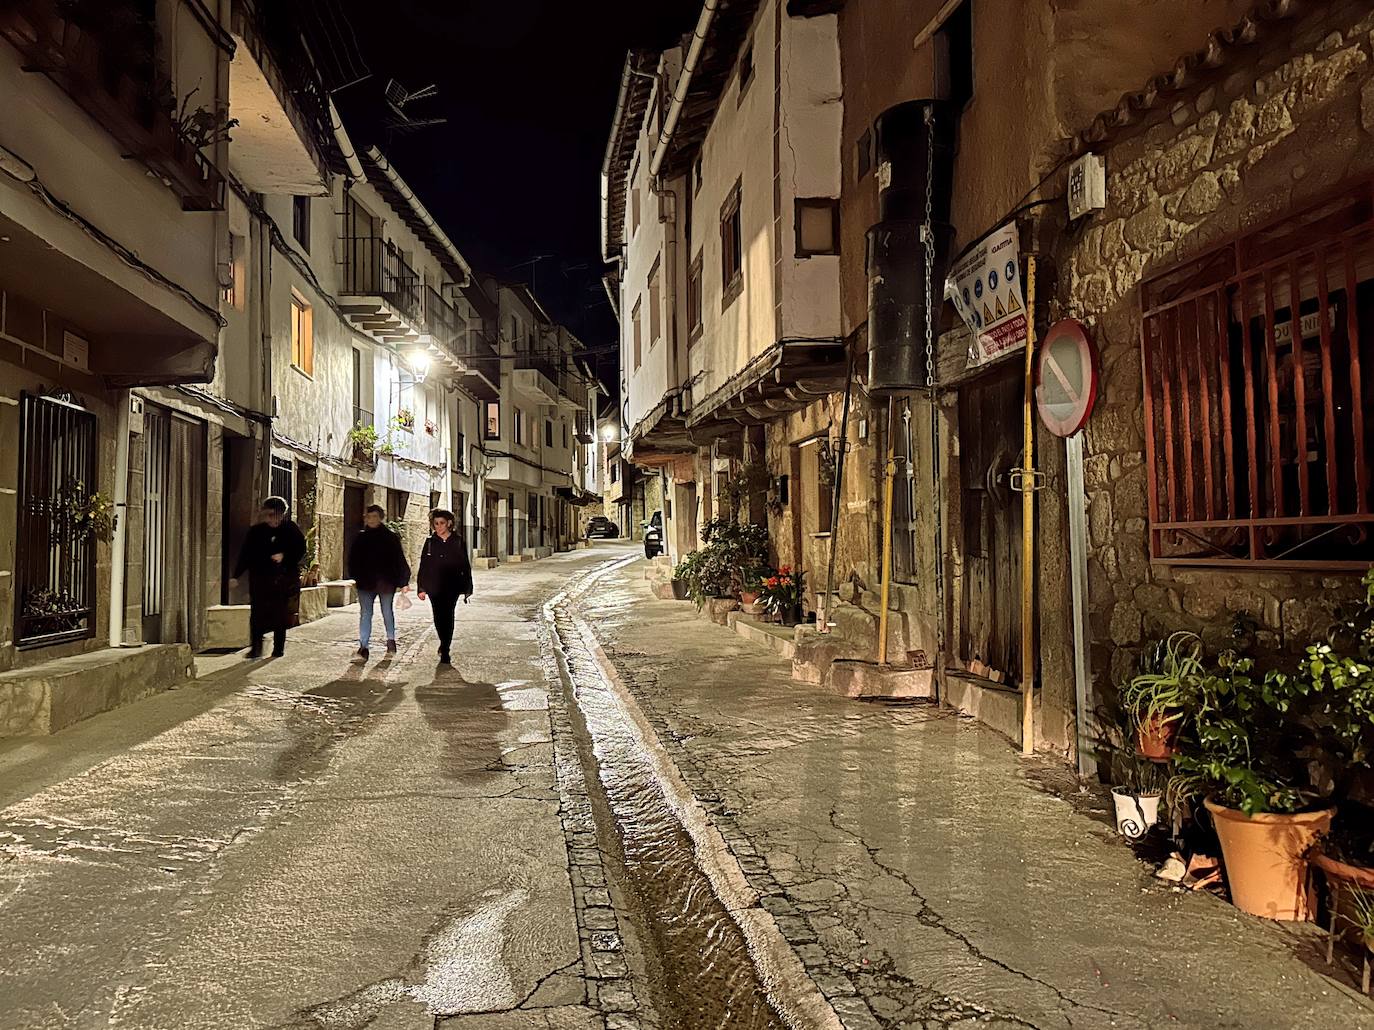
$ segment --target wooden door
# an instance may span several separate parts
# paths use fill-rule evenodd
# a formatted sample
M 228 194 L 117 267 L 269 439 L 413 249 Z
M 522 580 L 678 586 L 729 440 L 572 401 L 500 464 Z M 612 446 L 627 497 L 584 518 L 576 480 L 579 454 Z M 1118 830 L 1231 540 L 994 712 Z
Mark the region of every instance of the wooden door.
M 1014 361 L 959 390 L 961 541 L 963 564 L 962 600 L 955 657 L 967 671 L 1014 687 L 1021 677 L 1020 629 L 1021 625 L 1022 497 L 1010 487 L 1010 469 L 1021 465 L 1023 381 L 1020 364 Z
M 343 527 L 344 567 L 346 573 L 348 558 L 354 541 L 363 529 L 365 508 L 366 504 L 364 487 L 358 484 L 346 483 L 344 488 L 343 507 Z

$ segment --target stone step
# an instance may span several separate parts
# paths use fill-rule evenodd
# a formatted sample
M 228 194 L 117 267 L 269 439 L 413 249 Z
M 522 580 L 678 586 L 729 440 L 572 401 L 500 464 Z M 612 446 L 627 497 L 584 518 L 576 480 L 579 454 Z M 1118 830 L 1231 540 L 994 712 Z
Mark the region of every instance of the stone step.
M 320 584 L 327 590 L 327 604 L 329 608 L 343 607 L 357 602 L 357 591 L 355 582 L 351 580 L 338 580 Z
M 0 737 L 47 735 L 90 717 L 193 680 L 196 675 L 189 645 L 170 644 L 125 648 L 109 648 L 50 661 L 0 674 Z
M 215 605 L 207 608 L 205 651 L 234 650 L 248 646 L 250 605 Z M 300 597 L 299 618 L 301 624 L 315 621 L 328 613 L 330 595 L 327 585 L 302 588 Z
M 487 556 L 474 556 L 471 560 L 471 564 L 474 570 L 478 569 L 489 570 L 496 567 L 500 564 L 500 559 L 495 557 Z
M 943 677 L 943 702 L 964 714 L 974 717 L 1010 739 L 1015 744 L 1020 745 L 1022 738 L 1022 698 L 1019 690 L 1002 686 L 967 674 L 946 671 Z
M 934 669 L 903 668 L 894 666 L 882 666 L 861 660 L 841 658 L 832 662 L 827 671 L 825 684 L 838 695 L 854 698 L 921 698 L 934 700 L 936 694 L 934 684 Z
M 734 610 L 727 615 L 728 624 L 742 637 L 767 647 L 786 659 L 792 659 L 796 654 L 795 628 L 762 621 L 759 617 Z

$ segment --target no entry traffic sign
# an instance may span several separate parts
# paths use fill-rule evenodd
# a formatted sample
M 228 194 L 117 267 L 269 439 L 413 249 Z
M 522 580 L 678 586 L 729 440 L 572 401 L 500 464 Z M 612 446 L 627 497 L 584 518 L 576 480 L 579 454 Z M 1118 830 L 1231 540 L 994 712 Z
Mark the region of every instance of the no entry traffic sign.
M 1091 414 L 1098 393 L 1099 375 L 1097 352 L 1083 325 L 1075 319 L 1062 319 L 1049 329 L 1037 356 L 1035 397 L 1042 421 L 1051 432 L 1062 437 L 1071 436 L 1083 427 Z

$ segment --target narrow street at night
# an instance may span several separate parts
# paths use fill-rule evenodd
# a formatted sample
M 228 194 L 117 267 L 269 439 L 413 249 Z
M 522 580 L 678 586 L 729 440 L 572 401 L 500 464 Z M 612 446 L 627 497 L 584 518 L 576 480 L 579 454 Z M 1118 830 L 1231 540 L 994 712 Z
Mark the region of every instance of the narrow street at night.
M 1374 1030 L 1374 0 L 0 0 L 0 1030 Z

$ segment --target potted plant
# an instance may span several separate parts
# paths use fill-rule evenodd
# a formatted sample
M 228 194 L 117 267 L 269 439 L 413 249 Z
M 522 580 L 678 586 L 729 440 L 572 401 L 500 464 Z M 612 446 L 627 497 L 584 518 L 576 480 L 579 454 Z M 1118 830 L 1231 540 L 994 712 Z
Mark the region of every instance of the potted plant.
M 764 579 L 771 577 L 772 573 L 763 562 L 755 561 L 744 564 L 741 570 L 740 600 L 743 607 L 749 609 L 752 613 L 756 611 L 762 595 Z
M 400 429 L 406 431 L 413 431 L 415 423 L 415 416 L 413 410 L 403 407 L 398 410 L 395 420 L 396 426 Z
M 375 465 L 379 442 L 379 433 L 374 425 L 359 423 L 349 430 L 347 438 L 352 448 L 352 459 L 355 464 Z
M 804 572 L 800 570 L 793 571 L 790 566 L 784 565 L 778 569 L 777 574 L 766 578 L 763 582 L 762 600 L 766 610 L 783 626 L 797 626 L 801 621 L 801 606 L 804 587 Z
M 1125 764 L 1126 774 L 1123 782 L 1112 787 L 1117 832 L 1130 841 L 1142 839 L 1158 821 L 1160 805 L 1167 779 L 1158 764 L 1150 760 L 1131 756 L 1131 760 Z
M 1322 762 L 1316 753 L 1325 747 L 1307 718 L 1312 702 L 1299 678 L 1274 670 L 1258 673 L 1253 659 L 1228 650 L 1218 657 L 1217 670 L 1202 674 L 1196 686 L 1196 709 L 1181 736 L 1168 791 L 1169 806 L 1190 807 L 1200 799 L 1211 816 L 1220 842 L 1233 903 L 1251 914 L 1279 920 L 1311 920 L 1314 910 L 1306 857 L 1319 837 L 1329 831 L 1334 813 L 1329 790 L 1309 777 L 1309 761 Z
M 434 420 L 426 419 L 424 428 L 426 433 L 431 436 L 433 436 L 437 433 L 438 427 Z
M 1202 642 L 1194 633 L 1178 632 L 1148 648 L 1142 658 L 1142 672 L 1131 680 L 1122 691 L 1122 703 L 1131 717 L 1135 731 L 1137 755 L 1157 761 L 1168 760 L 1176 751 L 1176 741 L 1180 725 L 1191 702 L 1194 685 L 1202 673 Z
M 1361 988 L 1367 995 L 1370 990 L 1370 977 L 1371 961 L 1374 961 L 1374 891 L 1356 887 L 1351 893 L 1352 900 L 1351 913 L 1346 918 L 1354 927 L 1367 953 L 1364 959 Z

